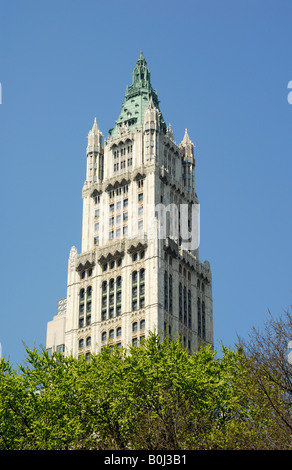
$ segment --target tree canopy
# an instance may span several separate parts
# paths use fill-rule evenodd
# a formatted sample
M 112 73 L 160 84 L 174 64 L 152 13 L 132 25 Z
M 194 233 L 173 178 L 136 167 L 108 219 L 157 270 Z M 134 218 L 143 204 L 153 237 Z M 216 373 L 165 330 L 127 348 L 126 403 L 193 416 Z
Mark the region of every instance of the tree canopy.
M 240 345 L 234 350 L 223 346 L 220 358 L 211 347 L 203 347 L 190 355 L 179 340 L 173 341 L 151 334 L 144 343 L 126 350 L 113 349 L 108 346 L 88 360 L 84 356 L 78 359 L 55 352 L 51 357 L 46 351 L 26 350 L 26 362 L 17 371 L 12 369 L 8 361 L 2 358 L 0 364 L 0 450 L 93 450 L 151 450 L 268 449 L 273 448 L 275 435 L 279 428 L 278 419 L 254 373 L 253 358 L 246 355 Z M 278 399 L 278 391 L 273 381 L 262 379 L 269 396 Z

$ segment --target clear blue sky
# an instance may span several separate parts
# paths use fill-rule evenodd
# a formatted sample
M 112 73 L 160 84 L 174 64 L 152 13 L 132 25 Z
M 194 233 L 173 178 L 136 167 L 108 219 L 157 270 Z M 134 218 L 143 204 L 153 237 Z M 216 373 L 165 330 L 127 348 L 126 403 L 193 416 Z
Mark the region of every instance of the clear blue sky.
M 1 206 L 1 305 L 0 340 L 3 355 L 15 365 L 21 363 L 26 355 L 22 341 L 30 348 L 45 346 L 46 326 L 56 312 L 57 300 L 66 296 L 67 262 L 71 246 L 76 245 L 80 251 L 82 204 L 81 194 L 85 173 L 87 135 L 95 117 L 105 137 L 119 115 L 126 86 L 131 83 L 132 71 L 142 48 L 151 72 L 152 85 L 157 90 L 164 119 L 172 125 L 175 142 L 181 142 L 186 127 L 196 147 L 196 188 L 201 206 L 201 235 L 200 258 L 210 260 L 213 274 L 214 334 L 216 349 L 220 343 L 233 347 L 238 334 L 246 338 L 253 325 L 261 329 L 269 308 L 276 317 L 291 305 L 292 276 L 291 221 L 292 127 L 292 105 L 288 103 L 288 83 L 292 78 L 292 2 L 287 0 L 201 0 L 140 1 L 56 0 L 1 0 L 0 5 L 0 81 L 2 85 L 2 102 L 0 106 Z

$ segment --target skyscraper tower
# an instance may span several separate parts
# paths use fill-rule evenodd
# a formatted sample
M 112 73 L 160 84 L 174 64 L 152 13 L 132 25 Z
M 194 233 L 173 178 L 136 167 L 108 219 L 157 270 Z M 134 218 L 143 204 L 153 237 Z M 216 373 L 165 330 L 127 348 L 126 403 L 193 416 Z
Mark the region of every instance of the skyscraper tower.
M 83 208 L 82 241 L 80 254 L 74 245 L 71 249 L 68 262 L 67 297 L 58 302 L 57 315 L 48 323 L 46 346 L 49 351 L 57 350 L 76 356 L 98 352 L 105 344 L 125 346 L 138 344 L 151 331 L 176 339 L 180 335 L 183 345 L 191 351 L 197 349 L 200 344 L 213 344 L 212 278 L 209 261 L 199 262 L 199 205 L 195 187 L 195 167 L 194 146 L 186 130 L 180 145 L 175 144 L 170 126 L 166 125 L 160 109 L 157 93 L 151 86 L 150 73 L 145 58 L 141 52 L 133 72 L 132 83 L 126 90 L 121 112 L 108 137 L 104 139 L 95 119 L 92 128 L 89 132 L 86 153 L 86 179 L 82 190 Z

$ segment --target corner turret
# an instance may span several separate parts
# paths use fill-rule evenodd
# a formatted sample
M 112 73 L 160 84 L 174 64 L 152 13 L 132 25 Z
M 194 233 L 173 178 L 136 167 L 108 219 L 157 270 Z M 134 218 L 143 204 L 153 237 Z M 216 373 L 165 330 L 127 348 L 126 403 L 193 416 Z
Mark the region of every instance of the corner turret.
M 101 132 L 98 127 L 97 122 L 95 117 L 94 122 L 92 128 L 88 134 L 87 157 L 87 168 L 86 181 L 89 183 L 93 183 L 103 179 L 103 149 L 102 142 L 103 136 Z

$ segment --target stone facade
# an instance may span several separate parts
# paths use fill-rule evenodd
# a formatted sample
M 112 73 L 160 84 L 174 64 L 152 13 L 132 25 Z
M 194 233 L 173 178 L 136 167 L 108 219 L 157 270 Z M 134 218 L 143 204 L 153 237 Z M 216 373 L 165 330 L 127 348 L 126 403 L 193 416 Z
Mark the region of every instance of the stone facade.
M 59 301 L 57 315 L 47 324 L 47 350 L 58 350 L 76 356 L 98 352 L 107 343 L 124 347 L 137 344 L 151 331 L 176 339 L 179 334 L 183 343 L 191 352 L 201 344 L 213 344 L 212 277 L 209 261 L 200 262 L 199 257 L 198 237 L 192 229 L 198 225 L 198 199 L 195 190 L 195 167 L 194 146 L 189 137 L 187 129 L 180 145 L 175 144 L 170 126 L 166 127 L 159 105 L 158 97 L 150 82 L 150 72 L 141 52 L 133 73 L 133 84 L 127 88 L 122 110 L 114 128 L 109 131 L 109 137 L 104 140 L 95 118 L 93 126 L 88 135 L 86 179 L 82 190 L 83 208 L 82 240 L 81 253 L 75 247 L 71 248 L 68 264 L 67 297 Z M 187 243 L 191 233 L 196 243 Z

